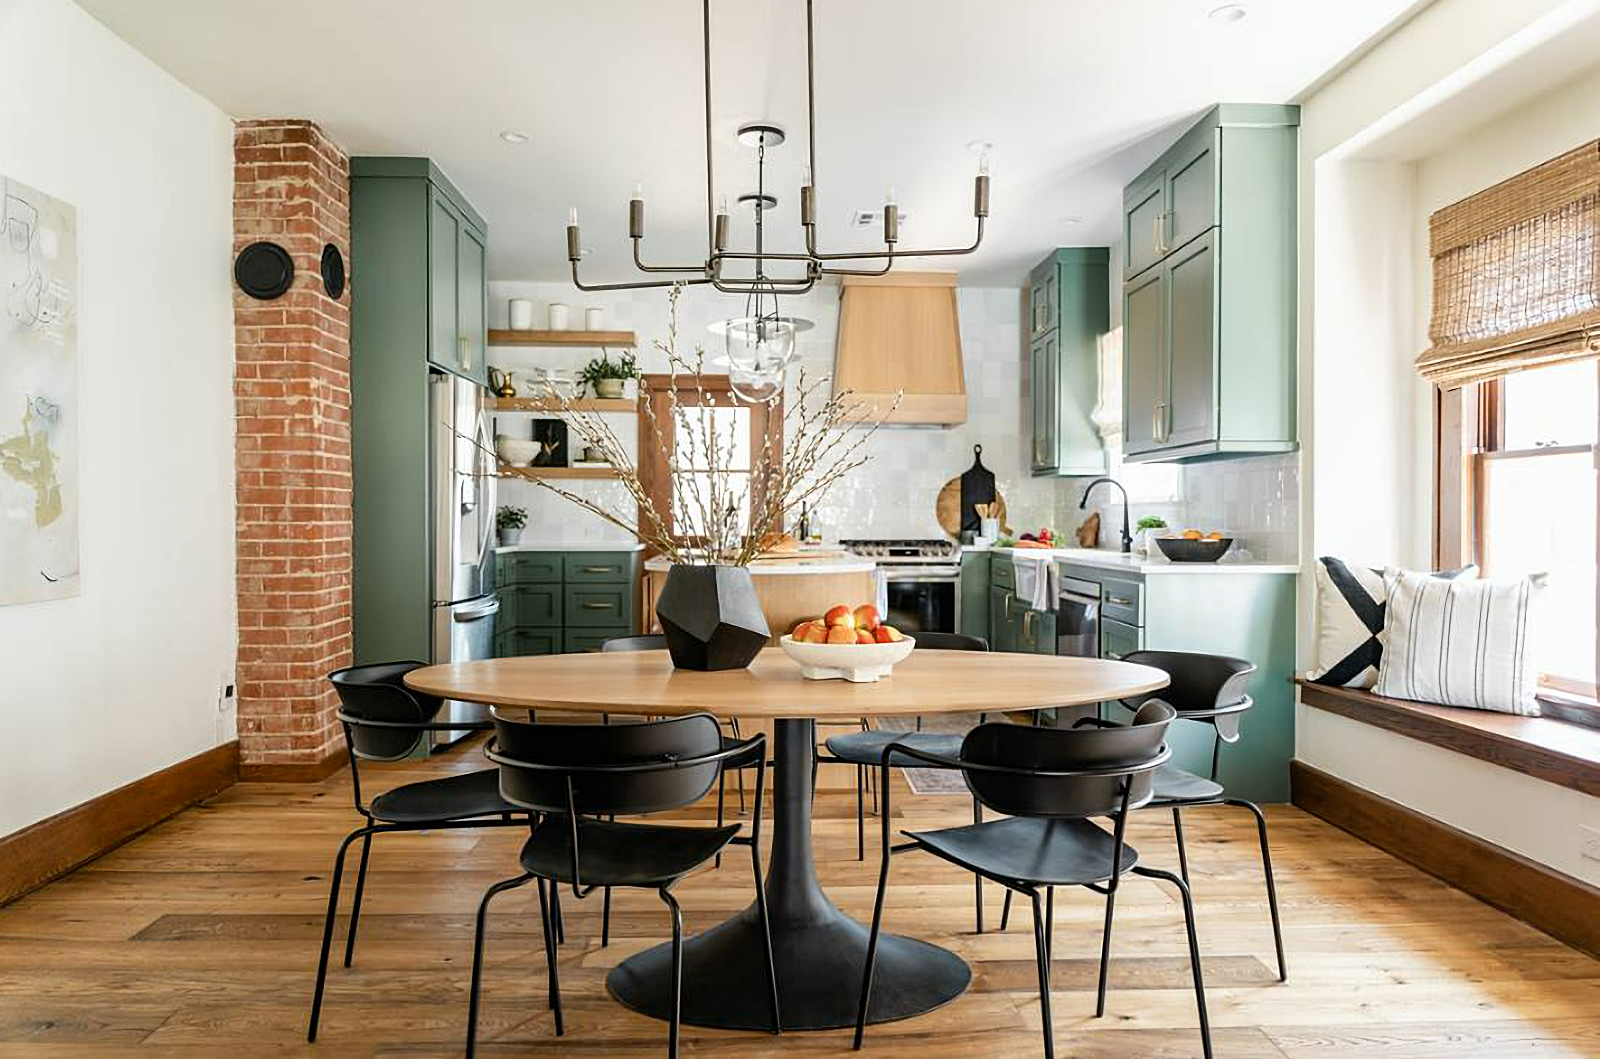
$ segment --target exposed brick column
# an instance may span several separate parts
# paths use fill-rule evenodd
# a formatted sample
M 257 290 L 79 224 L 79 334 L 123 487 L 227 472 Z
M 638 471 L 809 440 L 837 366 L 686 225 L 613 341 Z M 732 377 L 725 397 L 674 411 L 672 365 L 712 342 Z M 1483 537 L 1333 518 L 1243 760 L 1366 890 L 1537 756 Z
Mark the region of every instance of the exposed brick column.
M 324 676 L 351 658 L 351 502 L 349 288 L 337 302 L 326 295 L 318 270 L 324 244 L 335 243 L 349 261 L 349 184 L 347 156 L 313 123 L 296 119 L 239 122 L 235 136 L 234 253 L 258 239 L 276 242 L 292 255 L 296 272 L 291 290 L 271 302 L 252 299 L 235 286 L 238 668 L 238 714 L 242 772 L 245 778 L 315 779 L 329 772 L 342 759 L 342 737 L 334 714 L 336 699 Z

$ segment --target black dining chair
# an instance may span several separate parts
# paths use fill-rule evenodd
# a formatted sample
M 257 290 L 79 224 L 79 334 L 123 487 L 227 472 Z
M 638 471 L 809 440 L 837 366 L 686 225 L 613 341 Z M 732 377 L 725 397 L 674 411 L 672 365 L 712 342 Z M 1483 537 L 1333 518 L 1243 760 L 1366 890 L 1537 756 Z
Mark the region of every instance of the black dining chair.
M 487 730 L 491 722 L 434 722 L 443 701 L 405 686 L 403 675 L 426 664 L 415 660 L 347 667 L 328 675 L 341 702 L 337 715 L 342 727 L 349 761 L 355 809 L 365 822 L 341 842 L 334 864 L 307 1037 L 308 1041 L 316 1040 L 347 849 L 358 837 L 363 843 L 344 954 L 344 967 L 352 963 L 372 839 L 376 834 L 491 827 L 529 827 L 532 821 L 527 809 L 502 799 L 496 768 L 404 784 L 364 801 L 360 762 L 393 762 L 406 759 L 427 745 L 434 731 Z
M 569 886 L 579 900 L 609 886 L 654 889 L 670 911 L 672 924 L 672 1002 L 668 1055 L 676 1058 L 679 1046 L 682 980 L 682 913 L 670 890 L 684 876 L 709 861 L 731 843 L 748 845 L 765 945 L 765 963 L 772 1008 L 772 1032 L 780 1032 L 781 1021 L 759 848 L 766 745 L 764 733 L 726 747 L 716 719 L 707 713 L 619 726 L 569 725 L 515 721 L 496 714 L 496 732 L 485 753 L 500 769 L 500 791 L 508 801 L 534 814 L 538 822 L 520 854 L 522 874 L 489 886 L 480 903 L 476 924 L 466 1055 L 474 1054 L 487 911 L 494 895 L 537 881 L 547 964 L 549 998 L 558 1037 L 564 1034 L 552 917 L 543 898 L 545 887 Z M 696 803 L 708 793 L 728 759 L 752 752 L 758 761 L 751 834 L 739 838 L 740 824 L 712 828 L 611 822 L 610 818 L 668 811 Z
M 1178 875 L 1140 864 L 1138 852 L 1125 842 L 1126 815 L 1152 798 L 1154 772 L 1171 756 L 1164 739 L 1176 711 L 1153 698 L 1141 706 L 1130 725 L 1103 729 L 1055 729 L 988 723 L 969 732 L 957 757 L 936 756 L 903 743 L 885 747 L 879 766 L 884 796 L 882 860 L 862 983 L 853 1047 L 861 1048 L 874 985 L 877 946 L 893 854 L 923 850 L 1031 899 L 1046 1059 L 1055 1056 L 1049 982 L 1053 952 L 1053 899 L 1056 886 L 1081 886 L 1106 896 L 1106 945 L 1119 880 L 1127 873 L 1168 881 L 1178 889 L 1182 900 L 1203 1051 L 1207 1059 L 1213 1055 L 1192 901 L 1188 887 Z M 983 805 L 1007 816 L 990 822 L 926 832 L 903 832 L 910 842 L 891 845 L 888 774 L 896 755 L 916 761 L 961 770 L 970 789 Z M 1109 816 L 1114 827 L 1110 834 L 1089 820 Z M 1098 1013 L 1103 1013 L 1106 982 L 1101 975 Z
M 856 765 L 857 836 L 858 860 L 864 860 L 865 830 L 865 792 L 881 759 L 884 748 L 894 742 L 901 742 L 940 757 L 958 758 L 963 737 L 961 733 L 923 732 L 918 716 L 915 731 L 872 729 L 867 718 L 861 718 L 862 730 L 829 737 L 824 744 L 829 756 L 817 758 L 821 763 L 843 763 Z M 914 636 L 917 650 L 988 651 L 990 646 L 983 638 L 962 634 L 917 631 Z M 984 932 L 982 881 L 980 877 L 975 882 L 975 916 L 977 933 Z M 981 822 L 981 806 L 975 797 L 973 802 L 974 822 Z M 914 766 L 918 763 L 895 760 L 896 767 Z M 980 724 L 988 715 L 980 714 Z
M 1187 884 L 1190 879 L 1182 816 L 1182 810 L 1220 805 L 1247 809 L 1255 819 L 1274 939 L 1280 982 L 1288 978 L 1266 817 L 1258 805 L 1248 800 L 1229 796 L 1218 778 L 1222 746 L 1240 742 L 1243 716 L 1254 704 L 1246 689 L 1257 667 L 1245 659 L 1204 653 L 1149 650 L 1125 654 L 1123 661 L 1161 669 L 1169 675 L 1170 684 L 1159 691 L 1122 700 L 1122 706 L 1135 712 L 1154 695 L 1174 707 L 1179 720 L 1211 726 L 1213 739 L 1208 776 L 1200 776 L 1167 763 L 1155 772 L 1153 798 L 1146 807 L 1171 809 L 1182 878 Z

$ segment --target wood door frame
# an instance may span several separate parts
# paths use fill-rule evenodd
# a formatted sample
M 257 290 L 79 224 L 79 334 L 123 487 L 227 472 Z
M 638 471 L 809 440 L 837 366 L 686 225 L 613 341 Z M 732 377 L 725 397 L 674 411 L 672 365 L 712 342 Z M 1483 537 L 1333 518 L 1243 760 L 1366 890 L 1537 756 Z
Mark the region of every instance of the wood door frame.
M 679 407 L 704 407 L 700 402 L 703 394 L 713 407 L 743 406 L 751 410 L 750 436 L 753 472 L 770 436 L 769 459 L 781 465 L 783 458 L 783 395 L 770 404 L 741 402 L 734 396 L 729 375 L 646 373 L 639 378 L 639 410 L 637 414 L 640 483 L 672 533 L 674 519 L 670 462 L 673 454 L 674 434 L 668 433 L 659 446 L 650 416 L 659 424 L 670 417 L 672 389 L 677 391 Z M 760 504 L 764 484 L 763 478 L 753 477 L 751 498 L 752 510 Z M 647 545 L 644 560 L 656 556 L 660 551 Z

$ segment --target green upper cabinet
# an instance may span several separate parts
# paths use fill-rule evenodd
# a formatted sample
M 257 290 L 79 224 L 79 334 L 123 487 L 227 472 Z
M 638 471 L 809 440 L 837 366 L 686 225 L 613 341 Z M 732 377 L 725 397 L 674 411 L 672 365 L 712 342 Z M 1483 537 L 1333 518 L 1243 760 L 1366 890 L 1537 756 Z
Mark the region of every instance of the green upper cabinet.
M 1129 460 L 1183 460 L 1289 451 L 1296 447 L 1296 182 L 1298 107 L 1285 105 L 1225 104 L 1212 109 L 1124 191 L 1123 317 L 1124 321 L 1124 452 Z
M 369 204 L 363 222 L 370 230 L 377 226 L 416 232 L 411 244 L 422 247 L 426 276 L 426 291 L 401 290 L 398 280 L 401 262 L 368 259 L 361 267 L 360 291 L 377 290 L 391 312 L 426 314 L 411 340 L 420 342 L 426 363 L 487 385 L 486 280 L 486 223 L 436 166 L 424 158 L 394 157 L 359 157 L 351 160 L 353 194 L 363 194 Z M 398 310 L 399 300 L 414 298 L 415 310 Z
M 1099 398 L 1099 345 L 1109 327 L 1109 249 L 1105 247 L 1074 247 L 1056 250 L 1029 273 L 1027 316 L 1030 322 L 1029 368 L 1033 437 L 1030 466 L 1034 475 L 1097 475 L 1106 472 L 1106 454 L 1092 414 Z

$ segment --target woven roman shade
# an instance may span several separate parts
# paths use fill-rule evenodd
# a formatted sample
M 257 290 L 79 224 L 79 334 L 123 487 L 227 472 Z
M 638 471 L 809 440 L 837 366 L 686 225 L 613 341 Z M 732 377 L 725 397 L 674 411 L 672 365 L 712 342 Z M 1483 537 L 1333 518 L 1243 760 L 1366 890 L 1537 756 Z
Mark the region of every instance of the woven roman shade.
M 1417 359 L 1417 371 L 1446 390 L 1533 367 L 1600 355 L 1600 149 L 1596 140 L 1434 213 L 1430 219 L 1430 252 L 1433 264 L 1431 347 Z

